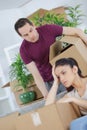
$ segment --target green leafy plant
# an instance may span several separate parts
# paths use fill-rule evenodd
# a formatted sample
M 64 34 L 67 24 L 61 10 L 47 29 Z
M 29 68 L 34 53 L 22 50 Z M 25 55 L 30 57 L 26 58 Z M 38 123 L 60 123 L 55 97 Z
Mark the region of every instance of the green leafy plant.
M 40 26 L 46 24 L 57 24 L 61 26 L 76 27 L 77 27 L 77 25 L 81 24 L 82 17 L 86 15 L 84 15 L 82 14 L 82 10 L 80 10 L 80 5 L 81 7 L 80 3 L 79 5 L 74 6 L 76 7 L 68 6 L 70 7 L 65 7 L 66 14 L 64 13 L 65 14 L 57 14 L 50 12 L 50 11 L 46 13 L 42 16 L 38 15 L 40 14 L 36 14 L 36 16 L 35 16 L 31 19 L 34 23 L 36 26 Z M 68 45 L 68 43 L 61 43 L 63 44 L 63 48 L 67 47 Z M 57 40 L 61 38 L 61 37 L 60 36 L 55 39 Z M 84 30 L 85 33 L 87 33 L 87 30 Z M 67 20 L 65 16 L 66 15 L 67 15 Z
M 86 35 L 87 33 L 87 29 L 85 27 L 84 32 Z
M 31 19 L 34 23 L 36 26 L 40 26 L 46 24 L 54 24 L 63 25 L 65 21 L 63 20 L 65 20 L 64 15 L 65 14 L 59 15 L 61 14 L 58 15 L 54 13 L 48 12 L 46 14 L 45 13 L 43 17 L 38 16 L 40 15 L 39 14 L 35 14 L 37 15 L 35 16 Z
M 84 16 L 86 16 L 82 14 L 82 10 L 80 10 L 80 6 L 82 6 L 80 4 L 74 7 L 70 6 L 67 8 L 68 12 L 67 14 L 68 18 L 68 19 L 70 22 L 72 27 L 76 27 L 77 25 L 81 24 L 82 17 Z
M 76 5 L 78 6 L 72 7 L 73 6 L 66 7 L 67 21 L 65 18 L 65 14 L 57 14 L 50 12 L 45 13 L 42 17 L 38 14 L 35 15 L 37 16 L 35 16 L 31 19 L 34 23 L 36 26 L 40 26 L 44 24 L 57 24 L 63 26 L 68 26 L 75 27 L 80 24 L 81 24 L 81 20 L 82 16 L 85 16 L 81 13 L 83 12 L 79 9 L 81 5 Z
M 27 92 L 27 88 L 29 85 L 30 84 L 33 82 L 34 82 L 34 78 L 33 78 L 32 74 L 29 74 L 27 69 L 22 60 L 19 54 L 17 54 L 14 59 L 14 60 L 10 66 L 10 72 L 9 73 L 11 81 L 15 80 L 19 81 L 18 82 L 15 87 L 21 86 L 25 92 L 26 90 Z
M 30 75 L 29 73 L 19 54 L 17 54 L 14 59 L 14 60 L 10 66 L 10 72 L 9 73 L 11 81 L 17 80 L 15 81 L 17 81 L 15 86 L 13 87 L 17 87 L 15 88 L 20 87 L 23 89 L 23 92 L 19 94 L 19 98 L 22 104 L 23 102 L 23 104 L 31 102 L 36 99 L 36 92 L 31 90 L 29 92 L 28 88 L 31 87 L 32 83 L 34 83 L 34 79 L 31 73 Z M 18 92 L 18 89 L 17 90 Z

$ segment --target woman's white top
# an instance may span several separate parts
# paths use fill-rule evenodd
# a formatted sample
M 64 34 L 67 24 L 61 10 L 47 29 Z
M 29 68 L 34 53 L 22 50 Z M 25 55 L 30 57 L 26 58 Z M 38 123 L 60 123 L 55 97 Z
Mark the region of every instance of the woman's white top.
M 71 92 L 67 93 L 67 96 L 71 97 L 75 97 L 79 99 L 82 99 L 87 100 L 87 83 L 86 85 L 86 89 L 83 95 L 84 96 L 81 96 L 79 95 L 77 90 L 75 89 L 74 88 Z M 80 110 L 82 115 L 87 115 L 87 109 L 84 108 L 79 106 Z

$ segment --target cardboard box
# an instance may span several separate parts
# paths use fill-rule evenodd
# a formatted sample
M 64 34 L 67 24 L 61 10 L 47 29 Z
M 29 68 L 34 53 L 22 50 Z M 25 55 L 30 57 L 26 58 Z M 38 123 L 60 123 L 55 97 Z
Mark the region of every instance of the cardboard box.
M 17 116 L 18 118 L 18 113 L 16 112 L 11 114 L 10 114 L 6 116 L 0 118 L 0 130 L 16 130 L 15 124 L 16 122 Z
M 26 17 L 29 19 L 33 19 L 32 18 L 39 14 L 40 17 L 43 17 L 48 11 L 48 13 L 51 12 L 57 14 L 64 14 L 66 16 L 65 10 L 67 9 L 63 6 L 59 6 L 61 7 L 54 8 L 50 10 L 48 10 L 41 8 L 36 11 L 32 14 Z
M 59 6 L 61 7 L 57 7 L 50 10 L 50 12 L 54 13 L 58 15 L 59 14 L 66 14 L 65 12 L 66 8 L 63 6 Z
M 83 74 L 83 75 L 87 75 L 87 57 L 86 59 L 87 53 L 87 48 L 81 39 L 77 37 L 71 36 L 65 36 L 59 41 L 58 41 L 51 45 L 50 49 L 50 53 L 49 58 L 50 62 L 52 65 L 56 63 L 54 62 L 61 58 L 67 57 L 71 57 L 75 59 L 76 59 L 77 63 L 78 61 L 79 67 L 80 67 Z M 69 46 L 65 49 L 63 50 L 62 44 L 63 42 L 68 43 L 69 43 Z M 55 49 L 59 47 L 60 48 L 59 50 Z
M 57 110 L 61 120 L 64 130 L 69 130 L 69 128 L 71 121 L 81 116 L 80 110 L 79 110 L 78 106 L 72 103 L 59 103 L 61 104 L 57 103 Z
M 41 8 L 36 11 L 32 14 L 26 17 L 29 19 L 32 21 L 33 21 L 33 18 L 37 16 L 38 15 L 40 15 L 38 16 L 42 18 L 46 13 L 58 14 L 56 15 L 62 14 L 64 16 L 65 20 L 67 20 L 67 16 L 65 12 L 66 8 L 63 6 L 59 6 L 61 7 L 54 8 L 50 10 L 48 10 Z
M 21 87 L 22 86 L 17 87 L 17 90 L 16 87 L 14 87 L 17 83 L 17 81 L 15 80 L 12 82 L 10 82 L 10 86 L 12 91 L 13 91 L 16 101 L 18 105 L 24 105 L 24 104 L 22 104 L 21 100 L 20 102 L 19 96 L 22 92 L 23 94 L 23 91 Z M 28 91 L 33 91 L 33 89 L 36 93 L 36 99 L 37 100 L 33 101 L 34 102 L 40 99 L 43 99 L 43 96 L 41 92 L 38 88 L 34 82 L 33 84 L 28 87 Z M 32 102 L 25 104 L 25 105 L 28 105 Z
M 65 19 L 66 20 L 67 20 L 67 16 L 66 12 L 65 12 L 67 8 L 63 6 L 59 6 L 61 7 L 52 8 L 54 9 L 49 10 L 49 12 L 57 15 L 61 14 Z
M 48 10 L 41 8 L 39 9 L 32 14 L 26 17 L 29 19 L 33 19 L 32 18 L 39 14 L 40 17 L 43 17 L 46 12 L 47 14 Z
M 67 103 L 62 104 L 56 103 L 54 104 L 52 104 L 38 109 L 31 112 L 29 112 L 25 114 L 18 116 L 16 123 L 16 130 L 54 130 L 52 129 L 57 130 L 68 130 L 69 128 L 70 122 L 74 119 L 75 119 L 80 116 L 79 110 L 77 109 L 73 109 L 73 106 L 71 104 Z M 77 111 L 79 112 L 76 112 Z

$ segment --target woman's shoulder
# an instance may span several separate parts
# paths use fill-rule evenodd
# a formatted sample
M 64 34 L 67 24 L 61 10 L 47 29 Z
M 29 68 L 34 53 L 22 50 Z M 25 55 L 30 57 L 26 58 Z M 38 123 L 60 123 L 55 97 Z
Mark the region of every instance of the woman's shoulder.
M 76 90 L 74 88 L 73 90 L 67 93 L 67 96 L 72 97 L 70 96 L 75 96 Z

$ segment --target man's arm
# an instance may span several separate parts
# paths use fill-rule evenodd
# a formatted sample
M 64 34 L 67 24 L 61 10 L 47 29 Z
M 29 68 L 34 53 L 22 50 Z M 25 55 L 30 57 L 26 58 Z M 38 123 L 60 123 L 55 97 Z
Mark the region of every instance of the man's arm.
M 81 29 L 70 27 L 63 27 L 63 34 L 66 35 L 75 35 L 81 38 L 86 45 L 87 45 L 87 36 Z
M 47 88 L 46 90 L 46 86 L 40 74 L 36 65 L 35 66 L 35 62 L 32 62 L 26 65 L 26 66 L 31 74 L 33 75 L 35 82 L 37 86 L 42 93 L 44 97 L 46 97 L 48 93 Z

